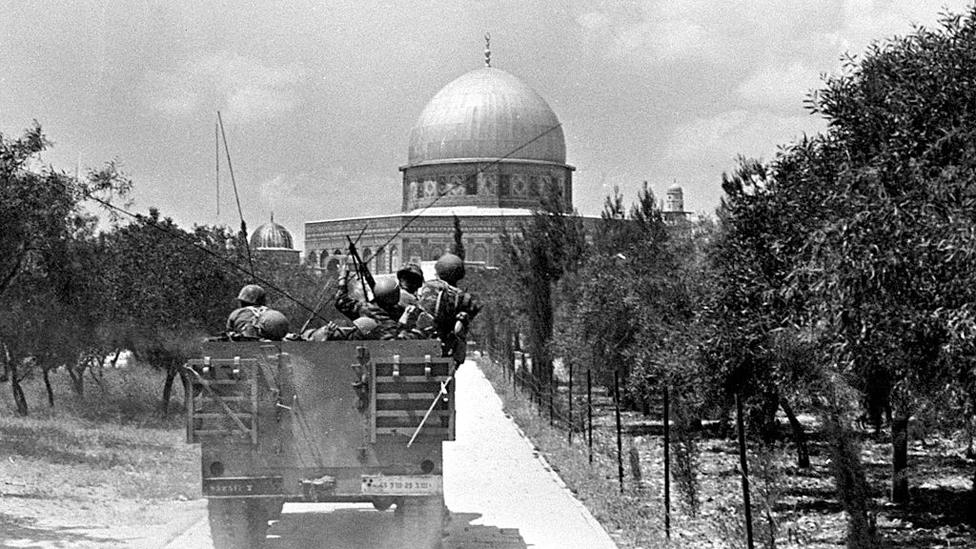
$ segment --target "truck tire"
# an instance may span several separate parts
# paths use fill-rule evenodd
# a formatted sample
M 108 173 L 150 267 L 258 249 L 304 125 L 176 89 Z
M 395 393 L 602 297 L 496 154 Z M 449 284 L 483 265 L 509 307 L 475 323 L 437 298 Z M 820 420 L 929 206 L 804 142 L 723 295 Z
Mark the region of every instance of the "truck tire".
M 268 526 L 269 510 L 267 503 L 256 499 L 212 499 L 208 500 L 209 521 L 214 549 L 259 549 L 263 546 Z
M 436 549 L 441 547 L 441 539 L 445 509 L 443 495 L 423 497 L 404 497 L 397 504 L 397 516 L 399 523 L 399 529 L 400 547 L 412 549 Z
M 283 499 L 269 499 L 263 501 L 267 512 L 267 521 L 276 521 L 280 520 L 284 503 L 285 503 Z

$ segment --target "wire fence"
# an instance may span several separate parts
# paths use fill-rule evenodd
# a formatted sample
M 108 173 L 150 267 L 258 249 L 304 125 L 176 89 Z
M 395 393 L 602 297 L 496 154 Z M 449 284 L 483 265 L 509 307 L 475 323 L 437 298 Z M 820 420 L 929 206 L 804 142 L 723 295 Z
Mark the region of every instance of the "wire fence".
M 542 379 L 534 372 L 531 355 L 513 349 L 510 344 L 484 347 L 481 355 L 500 369 L 509 391 L 532 403 L 535 413 L 541 418 L 547 418 L 551 428 L 565 431 L 569 445 L 586 444 L 590 465 L 596 461 L 614 463 L 621 494 L 625 492 L 626 481 L 638 494 L 649 480 L 642 472 L 639 451 L 634 443 L 635 437 L 645 434 L 660 435 L 663 454 L 663 469 L 661 473 L 664 532 L 667 539 L 671 539 L 671 474 L 672 419 L 670 414 L 671 402 L 668 387 L 663 384 L 659 393 L 646 404 L 653 414 L 647 414 L 654 429 L 633 430 L 633 415 L 625 432 L 622 420 L 620 375 L 614 370 L 612 384 L 594 386 L 594 372 L 589 369 L 575 372 L 571 362 L 567 362 L 565 368 Z M 750 549 L 755 545 L 753 540 L 749 482 L 741 404 L 737 396 L 736 422 L 738 433 L 739 474 L 743 493 L 743 520 L 746 540 L 745 547 Z M 625 462 L 630 467 L 629 475 L 625 475 Z
M 620 379 L 615 374 L 613 386 L 608 387 L 596 382 L 594 373 L 588 369 L 578 371 L 570 364 L 549 379 L 542 379 L 533 372 L 531 355 L 520 351 L 507 349 L 501 346 L 483 348 L 482 355 L 498 367 L 509 390 L 532 404 L 536 414 L 553 428 L 564 431 L 569 445 L 586 444 L 589 462 L 593 464 L 595 455 L 615 462 L 621 491 L 625 485 L 624 461 L 628 461 L 631 468 L 629 478 L 638 485 L 642 478 L 639 461 L 624 455 L 624 447 L 633 452 L 633 434 L 622 425 L 620 403 Z

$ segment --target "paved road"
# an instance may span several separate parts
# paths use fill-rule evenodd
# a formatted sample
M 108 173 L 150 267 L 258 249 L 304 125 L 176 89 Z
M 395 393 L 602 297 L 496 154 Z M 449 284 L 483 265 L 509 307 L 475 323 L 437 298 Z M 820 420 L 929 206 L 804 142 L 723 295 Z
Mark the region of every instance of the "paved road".
M 488 549 L 546 548 L 561 549 L 615 549 L 616 545 L 583 505 L 577 501 L 545 463 L 534 454 L 532 445 L 503 413 L 501 402 L 477 366 L 470 361 L 460 369 L 457 379 L 457 441 L 445 444 L 445 497 L 451 516 L 444 540 L 445 549 L 477 548 Z M 383 546 L 395 532 L 393 511 L 377 512 L 369 505 L 286 504 L 281 520 L 270 527 L 267 546 L 272 549 L 301 549 L 320 546 L 335 549 L 360 549 Z M 211 548 L 206 517 L 165 546 L 172 549 Z

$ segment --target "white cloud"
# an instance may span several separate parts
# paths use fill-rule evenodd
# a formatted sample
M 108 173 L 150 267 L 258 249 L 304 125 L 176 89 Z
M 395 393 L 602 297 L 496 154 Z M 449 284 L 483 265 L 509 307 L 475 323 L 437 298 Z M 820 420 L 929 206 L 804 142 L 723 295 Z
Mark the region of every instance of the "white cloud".
M 577 22 L 582 29 L 588 47 L 607 57 L 641 63 L 671 63 L 677 61 L 699 61 L 741 64 L 750 64 L 757 55 L 775 56 L 787 55 L 785 44 L 827 29 L 838 10 L 838 1 L 812 3 L 807 1 L 753 0 L 746 2 L 725 2 L 710 0 L 641 0 L 628 3 L 600 3 L 594 8 L 591 2 L 581 3 Z
M 299 66 L 269 67 L 254 59 L 227 52 L 219 52 L 211 55 L 202 55 L 187 61 L 177 68 L 169 71 L 149 73 L 144 82 L 148 103 L 156 110 L 168 116 L 183 117 L 196 114 L 201 110 L 223 110 L 228 118 L 241 123 L 267 120 L 295 109 L 301 101 L 297 89 L 304 71 Z
M 590 48 L 612 58 L 665 62 L 710 57 L 716 48 L 711 33 L 693 16 L 684 16 L 687 11 L 671 6 L 663 10 L 652 1 L 637 4 L 607 6 L 603 8 L 584 12 L 577 16 L 577 22 L 583 30 L 585 40 Z
M 803 100 L 811 90 L 821 88 L 822 82 L 819 72 L 798 61 L 786 65 L 764 66 L 759 68 L 737 86 L 736 92 L 740 98 L 748 103 L 779 110 L 795 110 L 802 105 Z
M 678 126 L 672 133 L 665 150 L 665 161 L 679 165 L 687 166 L 712 164 L 723 165 L 740 154 L 755 157 L 771 158 L 778 145 L 785 144 L 806 134 L 814 134 L 825 128 L 823 120 L 813 116 L 781 116 L 764 111 L 733 110 L 707 118 L 700 118 Z
M 965 13 L 969 8 L 971 0 L 941 0 L 937 2 L 919 2 L 915 0 L 844 0 L 841 8 L 842 18 L 840 28 L 823 35 L 841 52 L 861 54 L 870 43 L 896 35 L 906 35 L 912 31 L 912 25 L 934 27 L 940 18 L 939 14 L 946 10 L 953 13 Z

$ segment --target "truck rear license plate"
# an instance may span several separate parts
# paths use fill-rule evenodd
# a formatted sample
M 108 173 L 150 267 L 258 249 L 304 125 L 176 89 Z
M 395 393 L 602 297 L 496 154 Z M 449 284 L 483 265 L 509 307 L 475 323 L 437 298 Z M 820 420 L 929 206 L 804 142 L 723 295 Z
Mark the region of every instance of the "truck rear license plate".
M 207 497 L 240 497 L 274 495 L 283 494 L 283 477 L 217 477 L 215 478 L 204 478 L 202 488 L 203 495 Z
M 438 475 L 418 475 L 414 476 L 406 475 L 389 476 L 385 475 L 362 475 L 362 493 L 366 495 L 431 495 L 443 493 L 442 477 Z

